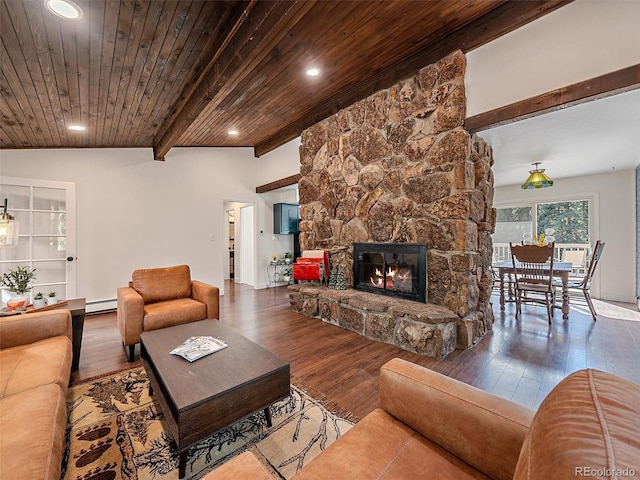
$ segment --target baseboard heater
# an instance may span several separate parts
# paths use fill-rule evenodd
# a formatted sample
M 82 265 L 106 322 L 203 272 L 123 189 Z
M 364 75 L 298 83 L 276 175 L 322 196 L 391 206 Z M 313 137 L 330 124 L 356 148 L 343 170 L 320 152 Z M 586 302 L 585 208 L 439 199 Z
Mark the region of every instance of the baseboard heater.
M 87 314 L 94 313 L 101 313 L 111 311 L 115 311 L 117 308 L 117 298 L 107 299 L 88 301 L 86 303 L 86 308 L 85 310 Z

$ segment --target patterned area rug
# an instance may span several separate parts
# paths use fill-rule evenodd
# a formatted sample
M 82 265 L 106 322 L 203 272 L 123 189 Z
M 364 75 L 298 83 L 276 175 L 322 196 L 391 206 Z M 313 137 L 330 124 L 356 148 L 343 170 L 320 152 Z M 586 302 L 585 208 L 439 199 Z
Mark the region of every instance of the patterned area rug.
M 159 406 L 149 394 L 149 384 L 144 369 L 140 367 L 93 380 L 70 388 L 67 397 L 69 414 L 68 439 L 62 478 L 66 480 L 117 480 L 178 479 L 178 455 Z M 189 450 L 185 478 L 198 479 L 216 467 L 245 450 L 252 450 L 273 473 L 275 478 L 287 479 L 351 427 L 356 419 L 343 411 L 337 411 L 331 403 L 314 398 L 297 385 L 291 387 L 290 397 L 271 406 L 273 426 L 268 429 L 263 411 L 236 423 L 206 439 Z

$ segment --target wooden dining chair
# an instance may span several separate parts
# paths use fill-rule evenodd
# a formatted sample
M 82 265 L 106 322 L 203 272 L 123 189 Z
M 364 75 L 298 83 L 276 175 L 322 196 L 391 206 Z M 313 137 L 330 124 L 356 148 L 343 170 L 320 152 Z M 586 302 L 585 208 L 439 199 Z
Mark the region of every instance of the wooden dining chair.
M 562 257 L 562 262 L 567 262 L 572 264 L 571 275 L 576 277 L 580 276 L 585 275 L 586 271 L 585 265 L 586 263 L 586 249 L 577 249 L 575 250 L 564 250 Z
M 555 288 L 553 284 L 553 269 L 554 243 L 545 246 L 527 245 L 515 245 L 510 242 L 510 247 L 514 271 L 516 300 L 516 319 L 520 317 L 522 303 L 533 303 L 545 305 L 547 310 L 549 325 L 554 314 L 555 294 Z
M 567 285 L 570 290 L 580 290 L 584 296 L 594 321 L 597 321 L 597 314 L 590 295 L 590 288 L 593 277 L 601 256 L 604 249 L 605 243 L 598 240 L 595 245 L 589 264 L 587 271 L 583 279 L 574 283 L 570 281 Z M 561 286 L 561 284 L 554 280 L 554 286 Z

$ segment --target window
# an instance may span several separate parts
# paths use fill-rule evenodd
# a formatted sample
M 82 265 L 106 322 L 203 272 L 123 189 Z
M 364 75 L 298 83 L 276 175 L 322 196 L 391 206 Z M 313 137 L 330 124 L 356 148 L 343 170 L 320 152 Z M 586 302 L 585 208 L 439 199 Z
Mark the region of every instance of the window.
M 562 259 L 566 250 L 588 250 L 590 241 L 590 200 L 583 199 L 570 201 L 543 203 L 539 203 L 523 206 L 497 208 L 495 232 L 492 236 L 493 240 L 493 261 L 498 262 L 510 259 L 509 242 L 518 243 L 522 242 L 525 234 L 536 235 L 550 228 L 555 229 L 556 259 Z

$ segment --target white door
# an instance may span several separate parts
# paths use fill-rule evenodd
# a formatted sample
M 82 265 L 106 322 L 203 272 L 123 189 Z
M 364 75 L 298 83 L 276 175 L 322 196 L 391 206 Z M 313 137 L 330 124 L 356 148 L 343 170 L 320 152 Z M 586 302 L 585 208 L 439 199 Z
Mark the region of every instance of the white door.
M 0 202 L 4 204 L 4 198 L 8 199 L 8 212 L 19 221 L 19 241 L 17 246 L 0 248 L 0 275 L 19 266 L 27 266 L 35 269 L 36 278 L 33 284 L 30 301 L 34 293 L 41 292 L 46 295 L 55 290 L 59 301 L 76 297 L 75 228 L 75 183 L 4 177 L 0 177 Z M 10 295 L 4 288 L 1 293 L 3 303 Z
M 252 286 L 255 284 L 254 275 L 254 230 L 253 226 L 254 222 L 253 206 L 245 206 L 240 209 L 241 241 L 241 283 L 247 284 Z

